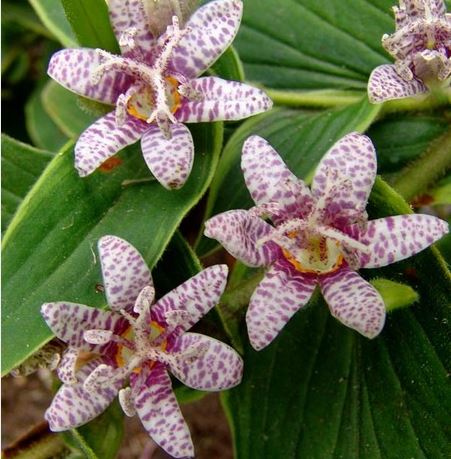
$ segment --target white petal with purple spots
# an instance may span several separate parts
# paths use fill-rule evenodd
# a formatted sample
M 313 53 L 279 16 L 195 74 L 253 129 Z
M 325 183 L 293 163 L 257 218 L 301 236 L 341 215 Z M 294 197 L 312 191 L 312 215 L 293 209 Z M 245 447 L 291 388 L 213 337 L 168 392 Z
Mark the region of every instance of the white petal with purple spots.
M 82 133 L 77 142 L 75 148 L 75 166 L 80 176 L 83 177 L 88 175 L 95 171 L 102 163 L 117 153 L 123 148 L 137 141 L 148 128 L 146 123 L 130 116 L 126 120 L 122 126 L 117 126 L 115 113 L 111 112 L 98 120 L 90 126 Z
M 196 333 L 186 333 L 176 339 L 171 345 L 171 352 L 176 352 L 182 354 L 178 361 L 178 365 L 171 367 L 171 372 L 182 382 L 189 387 L 200 390 L 209 391 L 217 391 L 231 388 L 240 383 L 243 371 L 243 362 L 241 358 L 235 350 L 229 346 L 215 339 Z M 193 356 L 183 360 L 183 353 L 188 353 L 193 349 Z
M 325 275 L 319 277 L 320 286 L 325 299 L 329 306 L 332 315 L 345 325 L 356 330 L 363 335 L 370 339 L 376 337 L 381 331 L 384 325 L 385 319 L 385 306 L 381 296 L 374 287 L 362 278 L 359 274 L 347 267 L 344 267 L 332 274 Z
M 171 67 L 177 72 L 189 78 L 194 78 L 198 76 L 211 66 L 229 46 L 235 37 L 241 20 L 243 5 L 240 0 L 217 0 L 208 3 L 197 10 L 188 21 L 185 28 L 189 30 L 184 36 L 174 51 L 171 62 Z
M 368 84 L 368 96 L 371 103 L 379 103 L 394 99 L 398 99 L 421 94 L 428 92 L 426 86 L 421 82 L 414 78 L 409 81 L 407 81 L 400 77 L 397 72 L 394 65 L 381 65 L 373 70 L 370 76 Z
M 99 240 L 98 245 L 103 277 L 108 304 L 112 310 L 118 310 L 125 309 L 131 311 L 137 298 L 141 291 L 147 286 L 154 286 L 149 268 L 140 254 L 130 243 L 118 237 L 109 235 L 103 237 Z
M 214 77 L 203 77 L 189 82 L 189 91 L 198 95 L 194 100 L 184 100 L 175 115 L 180 122 L 191 123 L 230 120 L 239 120 L 269 110 L 272 106 L 272 100 L 261 90 L 245 84 L 235 81 L 229 81 Z
M 256 267 L 269 265 L 275 257 L 277 249 L 271 241 L 260 245 L 259 241 L 270 234 L 273 229 L 273 227 L 260 218 L 255 216 L 250 215 L 249 211 L 243 210 L 233 210 L 222 213 L 211 218 L 205 222 L 205 236 L 215 239 L 233 256 L 249 266 Z
M 188 313 L 187 319 L 183 324 L 179 324 L 171 334 L 171 336 L 178 336 L 186 330 L 190 328 L 203 316 L 211 309 L 218 304 L 220 298 L 225 288 L 227 280 L 228 269 L 226 265 L 214 265 L 202 271 L 162 297 L 151 309 L 151 318 L 164 326 L 168 325 L 167 315 L 174 311 L 183 311 Z
M 86 378 L 98 365 L 103 363 L 102 358 L 86 363 L 76 374 L 78 382 L 72 385 L 65 384 L 59 389 L 45 415 L 46 420 L 48 421 L 50 430 L 57 432 L 66 430 L 80 426 L 88 422 L 103 412 L 110 404 L 116 396 L 123 381 L 118 381 L 112 386 L 104 386 L 93 392 L 89 392 L 84 389 L 83 383 Z
M 59 51 L 52 56 L 47 70 L 50 77 L 66 88 L 82 96 L 108 104 L 115 104 L 118 97 L 121 93 L 125 93 L 133 80 L 128 75 L 118 72 L 110 72 L 98 82 L 91 81 L 91 75 L 104 60 L 97 51 L 93 49 L 82 48 L 80 49 L 67 49 Z
M 194 449 L 188 427 L 185 422 L 172 388 L 171 381 L 163 365 L 157 364 L 150 369 L 144 368 L 138 376 L 131 379 L 132 392 L 136 411 L 144 427 L 154 441 L 168 453 L 175 458 L 194 457 Z
M 299 273 L 280 262 L 276 262 L 269 270 L 252 295 L 246 316 L 246 320 L 250 342 L 254 349 L 260 350 L 270 344 L 294 314 L 308 302 L 317 284 L 316 276 L 306 275 Z
M 362 268 L 378 268 L 407 258 L 423 250 L 438 240 L 449 231 L 448 223 L 434 216 L 418 214 L 401 215 L 373 220 L 368 222 L 367 230 L 359 236 L 359 241 L 369 247 L 368 253 L 360 256 Z
M 194 157 L 194 146 L 192 136 L 188 128 L 182 124 L 170 125 L 170 138 L 167 138 L 157 125 L 151 125 L 142 137 L 141 146 L 146 163 L 154 176 L 166 189 L 177 189 L 183 186 L 187 179 L 191 171 Z

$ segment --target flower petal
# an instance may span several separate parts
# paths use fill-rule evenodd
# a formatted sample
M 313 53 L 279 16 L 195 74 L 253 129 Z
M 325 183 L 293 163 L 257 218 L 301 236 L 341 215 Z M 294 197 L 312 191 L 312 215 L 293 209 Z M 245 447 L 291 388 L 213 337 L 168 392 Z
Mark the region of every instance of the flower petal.
M 308 276 L 298 272 L 281 262 L 276 262 L 269 270 L 252 295 L 246 316 L 246 320 L 250 342 L 254 349 L 260 350 L 270 344 L 294 314 L 308 302 L 315 288 L 317 281 L 316 276 Z
M 138 0 L 108 0 L 110 20 L 114 31 L 122 51 L 122 55 L 129 57 L 139 57 L 144 58 L 151 49 L 154 43 L 154 39 L 150 31 L 149 25 L 142 1 Z M 128 39 L 134 41 L 135 46 L 130 46 Z
M 58 377 L 63 383 L 68 384 L 73 384 L 77 382 L 76 375 L 76 368 L 77 360 L 79 356 L 79 348 L 68 347 L 64 353 L 60 362 L 57 368 L 57 373 Z
M 122 126 L 117 126 L 114 112 L 111 112 L 98 120 L 84 131 L 79 138 L 75 147 L 75 166 L 80 176 L 83 177 L 88 175 L 95 171 L 101 164 L 114 155 L 123 148 L 137 141 L 148 128 L 146 123 L 132 117 L 128 117 Z
M 171 372 L 182 382 L 189 387 L 200 390 L 209 391 L 218 391 L 231 388 L 239 384 L 242 378 L 243 368 L 243 361 L 237 352 L 229 346 L 215 339 L 196 333 L 185 333 L 176 339 L 171 345 L 170 351 L 180 353 L 188 352 L 194 349 L 192 359 L 188 359 L 184 361 L 180 359 L 177 366 L 171 368 Z M 196 358 L 196 348 L 203 349 Z
M 350 133 L 334 144 L 324 156 L 318 166 L 312 184 L 312 195 L 318 199 L 322 198 L 327 202 L 326 209 L 330 216 L 339 215 L 340 211 L 349 210 L 364 213 L 367 201 L 376 177 L 377 169 L 376 152 L 371 140 L 366 136 L 356 133 Z
M 241 21 L 243 5 L 240 0 L 216 0 L 208 3 L 194 12 L 184 28 L 189 30 L 183 37 L 173 52 L 171 63 L 174 70 L 188 78 L 196 78 L 212 65 L 229 46 L 235 37 Z
M 91 81 L 91 76 L 94 71 L 104 60 L 97 51 L 93 49 L 82 48 L 80 49 L 66 49 L 53 54 L 50 60 L 47 72 L 49 76 L 67 89 L 85 97 L 99 101 L 108 104 L 115 104 L 119 95 L 126 92 L 133 80 L 127 75 L 120 72 L 110 72 L 98 82 Z
M 273 227 L 260 218 L 255 216 L 250 215 L 249 211 L 243 210 L 231 210 L 215 216 L 205 222 L 205 236 L 215 239 L 233 256 L 249 266 L 256 267 L 269 265 L 274 258 L 277 252 L 277 247 L 271 241 L 261 245 L 257 242 L 273 231 Z
M 194 456 L 194 449 L 190 435 L 189 429 L 184 419 L 173 391 L 171 381 L 164 367 L 158 363 L 151 368 L 145 367 L 138 376 L 132 375 L 131 384 L 135 407 L 144 427 L 154 441 L 173 457 L 178 458 Z
M 101 238 L 98 243 L 98 248 L 101 264 L 106 296 L 111 309 L 120 311 L 121 309 L 132 310 L 136 300 L 143 289 L 147 286 L 154 286 L 149 268 L 137 249 L 125 240 L 115 236 L 108 235 Z
M 353 271 L 348 267 L 344 267 L 331 274 L 324 275 L 319 277 L 320 286 L 325 299 L 329 306 L 332 315 L 345 325 L 356 330 L 363 335 L 371 339 L 377 336 L 381 331 L 384 325 L 385 319 L 385 306 L 382 298 L 375 288 L 361 277 L 359 274 Z
M 168 140 L 157 125 L 151 125 L 142 137 L 141 146 L 146 163 L 154 176 L 166 189 L 177 189 L 183 186 L 189 176 L 192 168 L 194 156 L 194 146 L 191 133 L 187 127 L 182 124 L 170 125 L 171 133 L 171 138 Z
M 409 215 L 401 215 L 373 220 L 368 222 L 367 230 L 359 236 L 359 241 L 368 246 L 370 250 L 365 254 L 360 254 L 361 264 L 361 268 L 378 268 L 407 258 L 423 250 L 438 240 L 444 235 L 448 233 L 449 229 L 447 222 L 433 216 L 418 214 L 413 214 Z
M 162 297 L 151 309 L 151 319 L 161 324 L 166 327 L 170 321 L 167 320 L 169 314 L 173 311 L 188 312 L 189 319 L 185 323 L 177 325 L 173 332 L 173 336 L 177 336 L 193 326 L 196 322 L 212 308 L 217 305 L 226 285 L 227 279 L 228 269 L 226 265 L 214 265 L 202 271 Z
M 95 392 L 89 392 L 84 389 L 83 383 L 86 378 L 98 365 L 103 363 L 103 359 L 96 359 L 85 364 L 77 373 L 78 382 L 72 385 L 65 384 L 59 389 L 45 415 L 46 420 L 48 421 L 50 430 L 57 432 L 66 430 L 83 425 L 102 413 L 114 399 L 123 382 L 117 380 L 113 386 L 104 385 Z
M 382 65 L 375 68 L 371 73 L 368 84 L 368 96 L 371 103 L 379 103 L 394 99 L 399 99 L 425 93 L 428 91 L 425 85 L 418 80 L 414 79 L 407 81 L 401 78 L 397 73 L 394 65 Z
M 308 213 L 312 206 L 313 202 L 310 191 L 303 181 L 297 178 L 288 168 L 280 156 L 264 138 L 254 135 L 247 139 L 243 147 L 241 166 L 247 187 L 254 201 L 258 205 L 269 203 L 277 203 L 280 207 L 280 213 L 276 216 L 276 221 L 291 216 L 299 217 Z
M 203 77 L 191 81 L 187 83 L 190 93 L 196 94 L 196 97 L 191 100 L 184 100 L 181 106 L 175 114 L 176 118 L 181 122 L 188 123 L 192 123 L 231 120 L 239 120 L 269 110 L 272 106 L 272 100 L 261 90 L 240 82 L 224 80 L 217 77 Z
M 128 327 L 128 322 L 120 315 L 111 311 L 107 311 L 79 304 L 67 302 L 44 303 L 41 308 L 41 313 L 45 321 L 55 335 L 70 346 L 89 350 L 98 349 L 98 346 L 94 346 L 87 343 L 84 339 L 84 331 L 94 329 L 110 330 L 117 334 L 124 330 Z

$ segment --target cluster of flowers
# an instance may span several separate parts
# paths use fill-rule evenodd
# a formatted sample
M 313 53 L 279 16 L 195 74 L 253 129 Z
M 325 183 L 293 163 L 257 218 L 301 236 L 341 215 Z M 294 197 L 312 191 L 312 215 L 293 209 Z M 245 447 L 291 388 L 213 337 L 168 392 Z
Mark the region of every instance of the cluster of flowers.
M 318 283 L 333 316 L 370 339 L 379 335 L 385 322 L 385 306 L 379 293 L 355 272 L 360 268 L 376 268 L 402 260 L 426 248 L 448 231 L 448 225 L 436 217 L 410 214 L 368 221 L 365 207 L 376 176 L 376 152 L 368 136 L 350 132 L 338 142 L 322 158 L 310 189 L 289 170 L 278 154 L 262 137 L 250 136 L 243 146 L 242 169 L 247 187 L 256 205 L 249 210 L 231 210 L 207 220 L 205 235 L 216 239 L 235 257 L 251 267 L 269 267 L 264 278 L 253 293 L 246 318 L 250 342 L 257 351 L 268 345 L 297 311 L 306 305 Z M 116 236 L 104 236 L 98 245 L 109 311 L 66 302 L 47 303 L 42 306 L 43 317 L 56 336 L 69 345 L 57 370 L 63 383 L 46 414 L 51 430 L 59 431 L 83 425 L 105 410 L 117 394 L 124 412 L 130 416 L 137 413 L 152 438 L 173 457 L 192 457 L 194 453 L 189 431 L 178 406 L 167 370 L 189 387 L 207 391 L 229 389 L 242 381 L 243 360 L 231 347 L 212 338 L 186 331 L 218 303 L 226 284 L 228 268 L 222 264 L 207 268 L 154 303 L 155 292 L 150 272 L 138 250 Z M 181 14 L 170 17 L 170 25 L 158 36 L 141 0 L 109 0 L 110 18 L 123 54 L 117 57 L 102 50 L 82 49 L 63 50 L 52 56 L 48 74 L 67 88 L 79 94 L 115 106 L 115 110 L 98 120 L 82 134 L 75 148 L 75 165 L 81 177 L 91 173 L 110 157 L 139 138 L 146 163 L 157 180 L 167 188 L 180 188 L 186 181 L 192 168 L 194 147 L 190 132 L 183 123 L 223 120 L 237 120 L 270 109 L 273 102 L 260 90 L 241 83 L 200 76 L 222 53 L 236 36 L 242 13 L 241 0 L 215 0 L 198 9 L 188 20 Z M 446 82 L 450 74 L 450 21 L 441 0 L 418 1 L 407 0 L 395 9 L 397 29 L 394 35 L 383 37 L 383 45 L 396 57 L 396 65 L 375 68 L 369 83 L 369 98 L 375 102 L 422 93 L 434 82 Z

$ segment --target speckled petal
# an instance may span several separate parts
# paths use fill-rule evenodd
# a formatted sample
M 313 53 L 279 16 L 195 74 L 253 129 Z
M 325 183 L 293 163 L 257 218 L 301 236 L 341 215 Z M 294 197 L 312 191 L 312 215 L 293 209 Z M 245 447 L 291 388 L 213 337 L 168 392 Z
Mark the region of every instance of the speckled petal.
M 265 139 L 258 136 L 251 136 L 244 142 L 241 165 L 247 187 L 254 201 L 258 205 L 274 202 L 281 206 L 280 215 L 276 216 L 275 220 L 282 220 L 290 216 L 296 216 L 305 215 L 311 210 L 313 202 L 310 191 L 303 181 L 297 178 L 288 168 L 280 156 Z
M 197 10 L 191 17 L 186 24 L 185 29 L 189 29 L 173 53 L 172 62 L 172 66 L 175 71 L 189 78 L 195 78 L 201 74 L 212 65 L 229 46 L 235 37 L 240 24 L 242 13 L 243 5 L 240 0 L 217 0 L 208 3 Z
M 384 325 L 385 319 L 385 306 L 381 296 L 374 287 L 362 278 L 359 274 L 347 267 L 344 267 L 332 274 L 324 275 L 319 277 L 320 286 L 325 299 L 329 306 L 332 315 L 345 325 L 356 330 L 363 335 L 371 339 L 377 336 L 381 331 Z
M 176 327 L 172 334 L 174 336 L 178 336 L 186 330 L 190 328 L 203 316 L 211 309 L 218 304 L 220 298 L 225 288 L 227 280 L 228 270 L 227 265 L 214 265 L 202 271 L 162 297 L 151 309 L 151 318 L 164 326 L 167 326 L 166 315 L 174 311 L 186 311 L 190 318 L 183 324 Z
M 98 347 L 88 344 L 84 339 L 84 331 L 94 329 L 110 330 L 117 334 L 126 329 L 129 323 L 120 315 L 114 312 L 99 309 L 79 304 L 67 302 L 44 303 L 41 308 L 41 313 L 47 324 L 55 335 L 70 346 L 86 349 L 93 349 Z
M 261 245 L 257 242 L 272 232 L 273 227 L 260 218 L 249 214 L 247 210 L 231 210 L 215 216 L 205 222 L 205 236 L 215 239 L 233 256 L 249 266 L 256 267 L 269 265 L 275 257 L 277 250 L 272 242 L 268 242 Z
M 141 146 L 146 163 L 154 176 L 166 189 L 177 189 L 183 186 L 189 176 L 192 168 L 194 156 L 194 146 L 191 133 L 187 127 L 182 124 L 170 125 L 171 133 L 171 138 L 167 139 L 158 126 L 152 124 L 142 137 Z
M 364 213 L 367 201 L 375 180 L 377 170 L 376 151 L 371 141 L 367 136 L 356 133 L 350 133 L 335 143 L 323 157 L 318 166 L 312 184 L 312 194 L 317 199 L 324 198 L 327 202 L 327 209 L 330 215 L 334 215 L 345 209 Z M 331 174 L 337 174 L 338 181 L 345 180 L 349 182 L 349 186 L 338 186 L 331 190 Z
M 45 419 L 49 422 L 49 428 L 55 432 L 63 431 L 83 425 L 102 413 L 108 407 L 115 397 L 123 381 L 116 381 L 114 385 L 104 385 L 98 390 L 94 392 L 89 392 L 84 389 L 83 382 L 86 378 L 98 365 L 103 363 L 103 360 L 97 359 L 86 364 L 78 371 L 76 377 L 80 381 L 72 385 L 65 384 L 59 389 L 45 415 Z
M 201 352 L 198 357 L 194 356 L 186 361 L 180 358 L 178 364 L 175 368 L 171 367 L 171 372 L 184 384 L 194 389 L 208 391 L 218 391 L 231 388 L 240 383 L 243 371 L 243 362 L 241 358 L 235 350 L 229 346 L 215 339 L 196 333 L 185 333 L 174 341 L 171 345 L 170 351 L 179 353 L 188 352 L 192 349 L 203 348 L 205 352 Z
M 424 84 L 415 78 L 409 81 L 402 79 L 397 73 L 394 65 L 382 65 L 375 68 L 371 73 L 368 84 L 368 96 L 371 103 L 380 103 L 394 99 L 399 99 L 426 93 L 427 89 Z
M 368 254 L 361 254 L 361 268 L 378 268 L 402 260 L 415 254 L 423 250 L 438 240 L 444 235 L 448 233 L 449 229 L 447 222 L 430 215 L 413 214 L 411 215 L 401 215 L 373 220 L 368 222 L 367 230 L 359 236 L 359 241 L 369 246 L 369 250 Z
M 112 310 L 118 310 L 125 309 L 131 311 L 140 292 L 147 286 L 154 286 L 149 268 L 140 254 L 130 243 L 116 236 L 107 235 L 101 238 L 98 243 L 98 248 L 101 264 L 105 290 L 108 304 Z
M 317 283 L 316 276 L 308 276 L 291 269 L 281 262 L 276 262 L 269 270 L 252 295 L 246 316 L 246 320 L 250 342 L 254 349 L 261 350 L 273 341 L 292 316 L 309 301 Z
M 154 39 L 150 31 L 149 22 L 145 13 L 142 0 L 108 0 L 109 7 L 110 19 L 112 26 L 121 48 L 123 55 L 129 57 L 143 57 L 149 52 L 154 43 Z M 127 37 L 134 41 L 135 48 L 131 47 L 128 43 Z
M 204 77 L 188 82 L 190 91 L 198 95 L 199 100 L 184 100 L 181 106 L 175 115 L 180 122 L 191 123 L 232 120 L 239 120 L 269 110 L 272 106 L 272 100 L 261 90 L 248 85 L 235 81 L 229 81 L 214 77 Z
M 115 119 L 115 113 L 111 112 L 98 120 L 84 131 L 79 138 L 75 147 L 75 166 L 80 176 L 83 177 L 88 175 L 95 171 L 102 163 L 117 153 L 123 148 L 137 141 L 148 128 L 148 125 L 144 122 L 132 117 L 128 117 L 122 126 L 117 126 Z
M 126 74 L 112 71 L 98 82 L 91 82 L 91 76 L 94 70 L 101 64 L 103 60 L 95 49 L 80 48 L 82 49 L 64 49 L 52 55 L 47 71 L 50 77 L 66 88 L 82 96 L 108 104 L 114 104 L 121 93 L 125 93 L 133 80 Z
M 60 380 L 64 383 L 69 384 L 73 384 L 77 381 L 75 376 L 76 372 L 76 365 L 79 354 L 79 348 L 69 347 L 64 353 L 60 362 L 57 368 L 57 374 Z
M 171 381 L 164 366 L 157 364 L 150 369 L 147 367 L 142 369 L 141 373 L 137 376 L 133 374 L 131 378 L 132 392 L 136 411 L 144 427 L 154 441 L 168 453 L 176 458 L 194 457 L 194 449 L 190 435 L 189 429 L 184 419 L 173 391 Z

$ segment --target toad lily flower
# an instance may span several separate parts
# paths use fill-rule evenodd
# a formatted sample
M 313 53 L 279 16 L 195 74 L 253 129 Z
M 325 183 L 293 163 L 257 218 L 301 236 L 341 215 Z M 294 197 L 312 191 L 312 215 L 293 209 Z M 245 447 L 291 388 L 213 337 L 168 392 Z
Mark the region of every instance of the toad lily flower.
M 451 72 L 451 15 L 446 13 L 446 7 L 443 0 L 400 0 L 399 7 L 394 7 L 396 26 L 395 34 L 389 35 L 384 35 L 382 39 L 382 45 L 395 59 L 395 65 L 382 65 L 373 70 L 368 83 L 368 94 L 371 102 L 378 103 L 393 99 L 398 99 L 425 93 L 431 88 L 438 86 L 449 87 Z
M 66 49 L 55 54 L 50 61 L 48 74 L 61 85 L 78 94 L 116 107 L 114 111 L 101 118 L 83 132 L 75 146 L 75 165 L 81 177 L 92 173 L 104 162 L 126 146 L 141 138 L 141 146 L 145 161 L 156 179 L 167 188 L 180 188 L 188 178 L 193 164 L 194 145 L 190 130 L 182 123 L 193 123 L 226 120 L 238 120 L 270 109 L 273 103 L 261 90 L 233 81 L 228 81 L 215 77 L 197 77 L 213 64 L 232 42 L 238 30 L 242 14 L 242 2 L 238 0 L 217 0 L 204 5 L 191 16 L 184 27 L 180 28 L 178 17 L 174 15 L 163 36 L 152 36 L 142 1 L 109 0 L 109 8 L 111 22 L 121 48 L 122 56 L 114 55 L 99 49 Z
M 410 256 L 424 249 L 448 231 L 447 223 L 435 217 L 424 215 L 403 215 L 368 221 L 365 206 L 376 176 L 376 156 L 374 148 L 368 137 L 352 132 L 340 140 L 328 151 L 319 164 L 310 191 L 303 181 L 292 174 L 275 150 L 263 138 L 251 136 L 244 144 L 241 164 L 246 184 L 257 206 L 249 210 L 233 210 L 217 215 L 206 222 L 205 235 L 216 239 L 234 256 L 247 265 L 254 267 L 265 266 L 269 268 L 261 282 L 252 295 L 246 317 L 250 342 L 259 351 L 273 340 L 295 312 L 306 305 L 318 283 L 332 314 L 338 320 L 369 338 L 377 336 L 383 327 L 385 319 L 385 308 L 381 296 L 371 285 L 356 273 L 355 269 L 381 267 Z M 266 222 L 262 217 L 270 217 L 272 224 Z
M 56 336 L 69 345 L 57 372 L 63 383 L 46 414 L 51 431 L 62 431 L 85 424 L 105 410 L 117 394 L 124 412 L 130 417 L 137 413 L 153 440 L 174 457 L 193 457 L 193 447 L 189 431 L 178 406 L 167 370 L 189 387 L 209 391 L 217 391 L 235 386 L 241 381 L 243 364 L 238 354 L 226 344 L 201 334 L 185 332 L 216 304 L 225 287 L 228 268 L 224 265 L 217 265 L 206 269 L 167 294 L 151 307 L 154 296 L 151 274 L 140 254 L 128 242 L 113 236 L 105 236 L 98 243 L 106 294 L 111 311 L 101 310 L 78 304 L 64 302 L 48 303 L 42 306 L 43 317 Z M 131 386 L 123 388 L 128 379 Z

